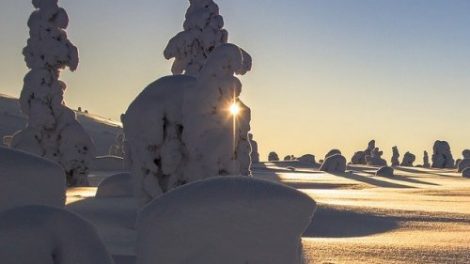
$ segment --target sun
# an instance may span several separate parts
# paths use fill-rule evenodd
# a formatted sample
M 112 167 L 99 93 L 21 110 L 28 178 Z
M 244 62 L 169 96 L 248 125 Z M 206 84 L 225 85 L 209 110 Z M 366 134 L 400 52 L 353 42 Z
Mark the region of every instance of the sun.
M 234 116 L 237 116 L 240 112 L 241 109 L 240 108 L 239 104 L 237 102 L 233 102 L 230 107 L 229 109 L 231 114 Z

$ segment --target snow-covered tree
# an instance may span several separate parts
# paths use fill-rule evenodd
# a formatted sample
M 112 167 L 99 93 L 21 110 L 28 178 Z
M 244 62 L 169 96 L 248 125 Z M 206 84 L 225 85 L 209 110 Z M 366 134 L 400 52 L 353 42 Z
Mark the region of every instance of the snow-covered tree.
M 109 155 L 113 156 L 124 157 L 125 152 L 124 148 L 125 149 L 124 145 L 125 145 L 124 139 L 124 135 L 122 134 L 118 134 L 116 137 L 116 139 L 114 144 L 110 146 L 108 153 Z
M 441 141 L 437 140 L 434 144 L 433 148 L 432 163 L 432 167 L 435 168 L 454 168 L 455 166 L 455 162 L 453 157 L 451 151 L 449 143 L 445 141 Z
M 59 80 L 60 71 L 67 67 L 73 71 L 77 68 L 79 61 L 77 48 L 68 39 L 65 31 L 69 22 L 68 16 L 65 10 L 59 7 L 57 0 L 33 0 L 33 4 L 36 9 L 31 15 L 28 22 L 30 37 L 23 52 L 27 66 L 30 70 L 25 77 L 20 99 L 21 109 L 28 118 L 28 124 L 25 129 L 16 133 L 10 145 L 15 148 L 30 152 L 55 161 L 64 167 L 67 177 L 67 184 L 73 186 L 79 186 L 88 185 L 87 176 L 90 162 L 94 157 L 95 148 L 90 138 L 76 119 L 75 113 L 66 106 L 63 98 L 66 87 L 65 83 Z
M 253 133 L 252 135 L 250 132 L 249 137 L 251 148 L 251 153 L 250 155 L 252 164 L 261 162 L 260 161 L 259 156 L 258 145 L 257 140 L 256 142 L 253 138 Z
M 268 155 L 268 161 L 278 161 L 280 160 L 278 154 L 275 152 L 270 152 Z
M 393 152 L 391 160 L 392 166 L 398 166 L 400 165 L 399 158 L 400 156 L 399 151 L 397 146 L 394 146 L 392 149 L 392 154 Z
M 174 76 L 164 77 L 151 84 L 136 98 L 122 118 L 126 141 L 126 157 L 131 168 L 135 184 L 136 194 L 141 203 L 146 203 L 165 192 L 190 182 L 216 176 L 239 175 L 250 175 L 250 146 L 248 134 L 251 115 L 250 110 L 239 98 L 242 86 L 240 80 L 234 76 L 244 74 L 251 69 L 251 57 L 244 51 L 235 45 L 227 43 L 227 33 L 223 28 L 223 20 L 219 13 L 218 6 L 211 0 L 190 0 L 190 6 L 187 12 L 183 31 L 170 41 L 164 53 L 166 58 L 175 58 L 172 70 Z
M 211 0 L 189 0 L 190 5 L 186 13 L 183 29 L 185 29 L 170 40 L 164 52 L 165 59 L 174 59 L 172 70 L 173 74 L 180 74 L 184 73 L 187 75 L 197 77 L 202 70 L 211 52 L 221 44 L 227 43 L 228 36 L 228 32 L 223 28 L 224 24 L 224 20 L 219 14 L 219 7 Z
M 180 75 L 164 77 L 150 85 L 136 98 L 122 118 L 127 145 L 126 154 L 130 163 L 135 184 L 136 194 L 142 203 L 147 203 L 155 197 L 172 189 L 190 182 L 216 176 L 241 175 L 250 175 L 250 148 L 248 136 L 250 117 L 250 109 L 244 105 L 238 97 L 241 92 L 241 82 L 233 74 L 245 74 L 251 67 L 251 56 L 233 44 L 224 44 L 214 50 L 198 78 Z M 237 103 L 240 110 L 237 116 L 233 116 L 229 109 L 233 102 Z

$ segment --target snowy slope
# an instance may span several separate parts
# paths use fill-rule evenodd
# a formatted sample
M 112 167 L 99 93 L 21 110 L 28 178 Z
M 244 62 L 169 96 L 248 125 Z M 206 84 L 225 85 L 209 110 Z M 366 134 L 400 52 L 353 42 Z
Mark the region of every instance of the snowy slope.
M 95 142 L 98 156 L 109 154 L 108 153 L 109 148 L 115 141 L 116 136 L 122 132 L 121 124 L 96 115 L 76 112 L 79 121 Z M 17 131 L 25 127 L 27 121 L 25 116 L 21 112 L 17 98 L 6 95 L 0 93 L 0 139 L 7 135 L 11 135 Z

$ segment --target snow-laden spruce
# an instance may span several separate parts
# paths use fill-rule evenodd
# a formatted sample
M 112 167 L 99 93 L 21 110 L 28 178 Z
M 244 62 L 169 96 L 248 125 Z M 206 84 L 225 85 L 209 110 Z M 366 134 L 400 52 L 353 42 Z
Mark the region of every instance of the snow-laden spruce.
M 437 140 L 434 144 L 433 148 L 432 163 L 432 167 L 435 168 L 454 168 L 455 166 L 455 162 L 453 157 L 451 151 L 449 143 L 445 141 L 441 141 Z
M 399 151 L 397 146 L 394 146 L 392 149 L 392 154 L 393 152 L 392 156 L 391 161 L 392 166 L 399 166 L 400 164 L 399 160 L 400 156 Z
M 381 166 L 379 167 L 387 166 L 387 161 L 382 158 L 383 152 L 384 151 L 380 151 L 380 149 L 376 147 L 370 153 L 370 155 L 367 155 L 366 158 L 367 165 L 374 166 Z
M 268 155 L 268 161 L 278 161 L 280 160 L 278 154 L 275 152 L 270 152 Z
M 250 118 L 250 109 L 244 105 L 239 98 L 242 86 L 240 80 L 233 74 L 244 74 L 251 69 L 251 56 L 233 44 L 223 44 L 214 50 L 198 78 L 182 75 L 163 77 L 147 87 L 134 101 L 129 107 L 123 118 L 123 124 L 127 142 L 126 155 L 130 163 L 135 182 L 136 194 L 140 201 L 144 203 L 174 188 L 192 181 L 223 175 L 249 175 L 250 159 L 250 148 L 248 136 Z M 236 103 L 241 111 L 235 117 L 236 130 L 233 127 L 233 116 L 229 111 L 232 103 Z
M 78 49 L 68 40 L 65 30 L 70 22 L 64 9 L 58 7 L 57 0 L 33 0 L 33 4 L 36 9 L 31 15 L 28 22 L 30 37 L 23 52 L 27 66 L 31 69 L 24 78 L 24 84 L 20 99 L 21 109 L 28 117 L 28 124 L 25 129 L 16 133 L 12 139 L 11 147 L 27 151 L 58 162 L 65 169 L 68 185 L 76 186 L 81 185 L 88 185 L 87 176 L 90 162 L 94 157 L 94 146 L 90 138 L 76 119 L 75 113 L 66 106 L 63 97 L 67 85 L 59 79 L 61 69 L 68 67 L 73 71 L 78 67 Z
M 259 163 L 260 161 L 259 156 L 258 143 L 253 138 L 253 134 L 249 133 L 249 139 L 251 147 L 251 153 L 250 155 L 252 164 Z
M 175 75 L 184 73 L 189 76 L 198 77 L 205 65 L 210 53 L 221 44 L 227 43 L 228 37 L 228 32 L 223 27 L 225 22 L 220 14 L 219 16 L 219 7 L 211 0 L 190 0 L 190 5 L 186 13 L 183 29 L 185 29 L 170 40 L 164 52 L 165 59 L 174 59 L 172 71 Z
M 403 157 L 403 159 L 401 163 L 401 166 L 409 167 L 413 167 L 414 166 L 413 163 L 415 162 L 416 158 L 417 157 L 413 154 L 409 152 L 406 152 Z
M 142 210 L 137 220 L 137 243 L 136 248 L 137 264 L 174 263 L 208 264 L 213 263 L 236 264 L 248 263 L 259 264 L 263 263 L 276 264 L 302 264 L 302 251 L 301 236 L 311 222 L 316 206 L 315 202 L 308 196 L 294 189 L 275 183 L 247 177 L 219 177 L 189 184 L 166 194 L 153 201 Z

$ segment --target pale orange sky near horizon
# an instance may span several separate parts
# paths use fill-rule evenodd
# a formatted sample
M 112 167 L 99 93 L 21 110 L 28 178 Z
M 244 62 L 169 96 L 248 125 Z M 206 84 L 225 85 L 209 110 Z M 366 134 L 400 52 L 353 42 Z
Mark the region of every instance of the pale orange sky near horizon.
M 467 101 L 470 95 L 470 15 L 470 1 L 413 0 L 351 1 L 341 0 L 241 1 L 219 0 L 218 4 L 230 35 L 229 40 L 252 54 L 254 65 L 253 70 L 241 78 L 244 85 L 242 99 L 252 110 L 252 131 L 260 147 L 261 158 L 265 160 L 269 151 L 276 150 L 282 159 L 287 154 L 299 155 L 313 153 L 319 161 L 329 149 L 340 148 L 349 159 L 354 152 L 365 148 L 369 140 L 375 139 L 389 161 L 392 146 L 397 145 L 402 155 L 408 150 L 417 155 L 417 164 L 422 163 L 422 151 L 427 150 L 431 153 L 435 139 L 448 140 L 457 159 L 463 149 L 470 148 L 470 108 Z M 82 107 L 103 116 L 118 119 L 138 93 L 149 83 L 170 73 L 171 62 L 164 59 L 162 54 L 167 41 L 181 30 L 188 1 L 116 0 L 111 4 L 105 0 L 63 0 L 59 3 L 68 11 L 71 20 L 68 30 L 69 38 L 80 50 L 81 63 L 77 72 L 64 71 L 62 78 L 69 86 L 65 98 L 71 108 Z M 0 93 L 19 95 L 24 75 L 27 71 L 21 52 L 28 35 L 26 22 L 33 8 L 29 1 L 5 0 L 0 2 L 0 76 Z

